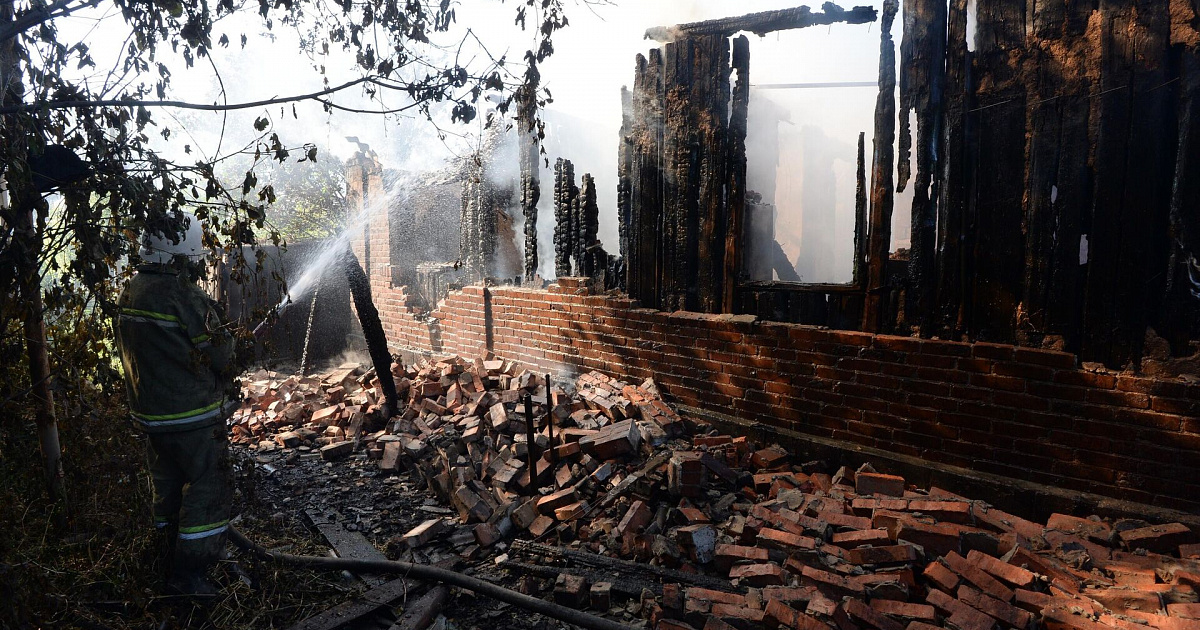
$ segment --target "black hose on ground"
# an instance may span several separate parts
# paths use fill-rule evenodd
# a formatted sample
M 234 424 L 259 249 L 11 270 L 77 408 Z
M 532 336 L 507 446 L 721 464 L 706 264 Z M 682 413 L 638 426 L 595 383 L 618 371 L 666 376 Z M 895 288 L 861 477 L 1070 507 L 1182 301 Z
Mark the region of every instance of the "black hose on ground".
M 629 626 L 604 618 L 533 597 L 457 572 L 431 566 L 400 561 L 364 560 L 294 555 L 270 551 L 251 541 L 231 526 L 227 532 L 234 545 L 259 557 L 292 566 L 342 571 L 346 570 L 357 573 L 398 574 L 441 583 L 461 588 L 589 630 L 633 630 Z

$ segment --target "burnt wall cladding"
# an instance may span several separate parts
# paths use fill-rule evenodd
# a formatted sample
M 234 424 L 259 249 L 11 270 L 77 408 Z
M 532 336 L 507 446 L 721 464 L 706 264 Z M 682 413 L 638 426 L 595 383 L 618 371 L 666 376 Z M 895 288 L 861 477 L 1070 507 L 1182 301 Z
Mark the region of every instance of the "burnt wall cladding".
M 543 370 L 594 370 L 640 378 L 652 376 L 681 403 L 723 412 L 784 428 L 987 472 L 1178 509 L 1200 509 L 1200 384 L 1091 372 L 1076 368 L 1073 354 L 985 343 L 962 343 L 876 335 L 754 320 L 747 316 L 670 313 L 638 308 L 628 299 L 506 287 L 489 288 L 494 353 Z M 442 351 L 472 356 L 485 346 L 484 288 L 475 286 L 451 293 L 432 316 L 439 320 Z

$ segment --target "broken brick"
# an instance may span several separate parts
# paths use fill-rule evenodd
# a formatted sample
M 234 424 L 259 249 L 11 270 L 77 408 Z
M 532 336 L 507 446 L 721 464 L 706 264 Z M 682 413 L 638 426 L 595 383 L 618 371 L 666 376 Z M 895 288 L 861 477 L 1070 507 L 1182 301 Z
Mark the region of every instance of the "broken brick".
M 905 486 L 905 481 L 903 477 L 878 473 L 863 472 L 856 475 L 855 480 L 855 491 L 861 495 L 879 495 L 899 497 L 903 497 Z

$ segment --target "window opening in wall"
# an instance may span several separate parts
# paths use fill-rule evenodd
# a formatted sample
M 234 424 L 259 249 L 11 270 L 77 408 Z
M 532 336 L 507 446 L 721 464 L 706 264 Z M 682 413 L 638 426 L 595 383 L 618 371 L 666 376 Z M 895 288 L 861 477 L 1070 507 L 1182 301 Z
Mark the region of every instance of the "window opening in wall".
M 859 132 L 866 133 L 865 162 L 869 192 L 879 57 L 879 29 L 856 29 L 783 31 L 751 40 L 751 92 L 748 112 L 747 151 L 747 200 L 745 212 L 744 278 L 748 281 L 822 285 L 848 285 L 853 282 L 858 148 Z M 894 256 L 903 256 L 909 241 L 909 215 L 912 187 L 895 196 L 891 250 Z M 892 35 L 898 47 L 902 37 L 901 20 L 897 20 Z

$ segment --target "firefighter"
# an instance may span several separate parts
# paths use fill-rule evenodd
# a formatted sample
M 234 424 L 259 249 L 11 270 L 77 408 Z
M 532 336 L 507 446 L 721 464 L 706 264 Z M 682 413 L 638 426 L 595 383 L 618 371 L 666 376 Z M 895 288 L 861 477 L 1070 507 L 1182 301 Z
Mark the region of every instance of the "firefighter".
M 153 480 L 153 518 L 162 538 L 161 547 L 166 574 L 165 590 L 172 594 L 192 596 L 215 595 L 218 591 L 206 575 L 223 550 L 231 509 L 231 477 L 226 420 L 237 406 L 240 398 L 234 377 L 233 340 L 223 326 L 216 303 L 197 286 L 206 255 L 202 242 L 202 226 L 195 216 L 182 213 L 173 223 L 183 229 L 162 235 L 149 231 L 143 236 L 140 253 L 142 263 L 120 296 L 116 338 L 124 370 L 129 406 L 133 422 L 147 436 L 149 469 Z

